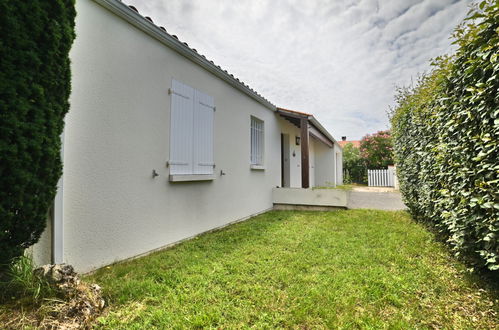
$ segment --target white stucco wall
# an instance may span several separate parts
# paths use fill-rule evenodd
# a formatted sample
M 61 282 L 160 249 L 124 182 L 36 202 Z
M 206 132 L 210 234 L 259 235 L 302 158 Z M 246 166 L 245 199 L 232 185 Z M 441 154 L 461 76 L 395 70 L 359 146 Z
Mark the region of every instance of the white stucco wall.
M 47 216 L 47 222 L 45 230 L 41 236 L 38 242 L 27 250 L 27 254 L 31 256 L 35 264 L 38 265 L 48 264 L 52 263 L 52 215 Z
M 315 146 L 315 156 L 316 160 L 315 173 L 315 186 L 334 186 L 335 182 L 335 158 L 334 149 L 327 146 L 323 143 L 313 139 Z
M 316 140 L 311 136 L 309 138 L 309 183 L 310 187 L 314 187 L 316 186 L 315 177 L 315 167 L 316 169 L 315 162 L 315 157 L 316 159 L 315 152 L 315 146 L 318 141 Z
M 281 185 L 281 133 L 290 134 L 290 187 L 301 187 L 301 146 L 295 145 L 295 137 L 300 135 L 299 129 L 256 101 L 159 42 L 91 0 L 77 0 L 76 39 L 70 54 L 72 62 L 72 83 L 71 108 L 65 120 L 63 204 L 64 224 L 64 262 L 74 265 L 77 271 L 86 272 L 113 262 L 142 254 L 209 230 L 272 208 L 272 188 Z M 169 183 L 168 177 L 170 110 L 171 100 L 168 92 L 173 78 L 215 98 L 214 141 L 215 181 Z M 250 170 L 250 119 L 251 115 L 265 121 L 265 170 Z M 330 162 L 331 151 L 324 156 L 323 145 L 311 137 L 311 186 L 329 175 L 321 162 Z M 50 258 L 50 225 L 39 244 L 34 247 L 33 254 L 37 263 L 46 263 Z M 155 179 L 151 175 L 153 169 L 160 174 Z
M 73 77 L 72 83 L 71 108 L 66 118 L 64 168 L 64 260 L 83 272 L 123 259 L 143 253 L 268 209 L 272 207 L 272 188 L 280 184 L 280 130 L 277 117 L 273 112 L 93 2 L 89 0 L 77 0 L 76 37 L 71 53 Z M 170 96 L 167 91 L 171 86 L 172 77 L 215 98 L 216 107 L 215 120 L 214 151 L 216 180 L 209 182 L 168 183 L 168 168 L 164 165 L 169 158 Z M 265 171 L 250 170 L 250 115 L 265 121 Z M 161 175 L 153 179 L 150 172 L 154 169 Z M 223 169 L 225 176 L 218 175 Z
M 338 185 L 342 185 L 343 183 L 343 151 L 341 147 L 335 143 L 334 147 L 335 159 L 336 179 L 336 184 Z

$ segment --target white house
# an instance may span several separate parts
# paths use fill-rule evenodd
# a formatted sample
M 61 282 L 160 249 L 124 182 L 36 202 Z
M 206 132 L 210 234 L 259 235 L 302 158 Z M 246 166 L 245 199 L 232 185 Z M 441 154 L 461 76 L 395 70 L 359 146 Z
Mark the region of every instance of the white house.
M 85 272 L 121 260 L 146 253 L 207 231 L 273 209 L 272 189 L 276 187 L 307 187 L 342 184 L 341 147 L 316 119 L 309 114 L 278 108 L 249 87 L 136 11 L 117 0 L 77 0 L 76 37 L 70 56 L 72 61 L 72 83 L 71 108 L 66 118 L 63 153 L 64 173 L 60 183 L 53 213 L 46 231 L 32 252 L 37 263 L 71 263 L 78 271 Z

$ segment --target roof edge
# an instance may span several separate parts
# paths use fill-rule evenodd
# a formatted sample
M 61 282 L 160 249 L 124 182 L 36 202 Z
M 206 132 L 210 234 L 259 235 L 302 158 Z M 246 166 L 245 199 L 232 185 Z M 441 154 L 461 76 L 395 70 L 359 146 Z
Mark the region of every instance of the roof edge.
M 286 113 L 296 114 L 294 115 L 305 117 L 312 116 L 312 114 L 307 113 L 294 110 L 292 110 L 280 107 L 278 107 L 277 106 L 276 111 Z
M 244 93 L 256 101 L 272 111 L 276 111 L 276 106 L 255 91 L 250 88 L 241 81 L 201 55 L 171 35 L 125 4 L 118 0 L 92 0 L 113 13 L 147 34 L 188 59 L 202 67 L 219 78 L 223 80 L 233 87 Z
M 276 112 L 281 114 L 285 116 L 290 116 L 290 117 L 307 119 L 309 123 L 310 123 L 315 127 L 323 134 L 334 144 L 341 148 L 341 146 L 332 136 L 312 114 L 307 113 L 294 110 L 292 110 L 280 107 L 276 107 Z
M 322 133 L 336 145 L 341 148 L 341 147 L 339 144 L 332 136 L 312 114 L 309 118 L 310 123 L 312 124 Z

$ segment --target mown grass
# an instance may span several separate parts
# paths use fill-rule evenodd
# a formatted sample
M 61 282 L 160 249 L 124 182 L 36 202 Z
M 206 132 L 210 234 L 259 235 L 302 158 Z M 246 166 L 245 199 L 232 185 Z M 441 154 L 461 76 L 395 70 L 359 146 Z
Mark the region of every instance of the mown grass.
M 98 320 L 97 327 L 108 328 L 190 328 L 194 327 L 231 328 L 404 328 L 493 328 L 498 326 L 498 308 L 497 293 L 484 285 L 458 262 L 422 227 L 412 222 L 406 213 L 364 210 L 350 210 L 333 212 L 311 212 L 273 211 L 219 231 L 210 233 L 146 257 L 104 268 L 91 275 L 89 279 L 102 285 L 111 305 L 106 314 Z
M 342 184 L 344 185 L 330 186 L 320 186 L 311 188 L 314 190 L 319 189 L 334 189 L 349 190 L 353 190 L 353 188 L 358 187 L 367 187 L 367 185 L 355 184 Z

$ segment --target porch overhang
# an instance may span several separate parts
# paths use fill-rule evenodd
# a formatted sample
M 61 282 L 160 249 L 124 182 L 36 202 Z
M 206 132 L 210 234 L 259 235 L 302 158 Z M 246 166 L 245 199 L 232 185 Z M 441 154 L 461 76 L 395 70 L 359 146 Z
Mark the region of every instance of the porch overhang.
M 310 186 L 309 177 L 310 179 L 309 168 L 310 163 L 309 158 L 309 137 L 311 136 L 328 146 L 329 148 L 333 148 L 335 142 L 336 142 L 320 123 L 310 114 L 277 107 L 276 112 L 282 117 L 300 129 L 301 149 L 301 172 L 302 188 L 309 188 Z
M 296 127 L 301 129 L 302 125 L 302 120 L 305 119 L 308 126 L 309 132 L 312 136 L 329 147 L 332 148 L 336 142 L 336 141 L 322 125 L 317 121 L 313 115 L 306 113 L 287 109 L 281 108 L 277 108 L 276 112 L 283 118 L 290 122 Z

